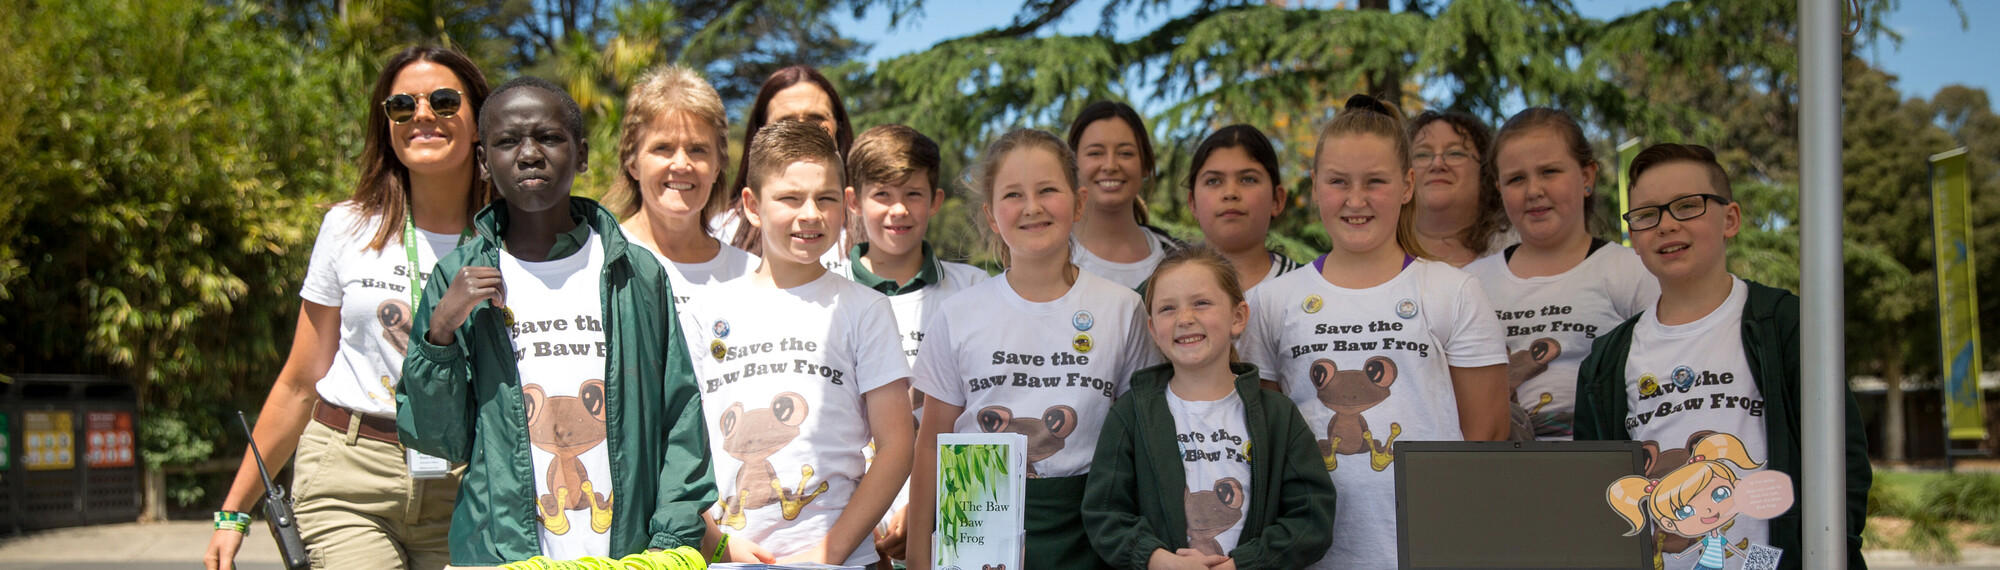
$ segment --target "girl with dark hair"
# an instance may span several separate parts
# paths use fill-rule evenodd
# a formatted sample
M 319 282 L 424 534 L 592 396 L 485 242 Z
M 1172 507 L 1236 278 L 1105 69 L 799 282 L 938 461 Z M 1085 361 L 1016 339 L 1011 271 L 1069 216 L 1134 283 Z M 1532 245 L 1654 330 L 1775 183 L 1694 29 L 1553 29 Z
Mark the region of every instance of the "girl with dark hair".
M 405 452 L 397 439 L 393 394 L 408 346 L 413 306 L 429 269 L 463 239 L 473 213 L 489 201 L 490 187 L 476 176 L 473 150 L 478 140 L 475 113 L 490 91 L 481 71 L 463 55 L 442 47 L 411 47 L 390 58 L 373 84 L 360 179 L 351 198 L 335 205 L 324 216 L 300 295 L 304 299 L 291 351 L 263 407 L 253 438 L 273 471 L 297 454 L 294 484 L 296 517 L 307 547 L 329 567 L 442 568 L 448 561 L 447 534 L 459 480 L 440 460 Z M 249 522 L 247 511 L 264 492 L 259 472 L 247 454 L 224 500 L 205 557 L 208 569 L 231 568 Z
M 1280 180 L 1280 167 L 1274 147 L 1262 132 L 1250 125 L 1238 124 L 1221 128 L 1203 140 L 1196 148 L 1186 186 L 1188 203 L 1209 247 L 1229 260 L 1245 290 L 1298 267 L 1299 263 L 1266 248 L 1265 243 L 1273 220 L 1283 211 L 1287 194 Z
M 1099 101 L 1086 106 L 1072 122 L 1066 141 L 1074 152 L 1085 201 L 1084 215 L 1075 223 L 1072 257 L 1079 268 L 1133 289 L 1138 287 L 1167 253 L 1184 245 L 1159 229 L 1149 225 L 1143 195 L 1154 174 L 1157 160 L 1142 118 L 1128 105 L 1112 101 Z
M 853 143 L 854 131 L 842 99 L 830 80 L 811 66 L 794 65 L 777 70 L 763 83 L 747 117 L 743 139 L 746 148 L 764 126 L 779 120 L 799 120 L 820 126 L 833 136 L 843 159 Z M 732 191 L 729 206 L 710 220 L 711 233 L 734 246 L 754 254 L 762 252 L 757 231 L 750 231 L 741 213 L 741 193 Z M 832 248 L 826 260 L 829 268 L 839 274 L 845 261 L 846 241 L 842 235 L 841 247 Z M 745 177 L 749 167 L 748 156 L 746 151 L 736 171 L 739 181 Z

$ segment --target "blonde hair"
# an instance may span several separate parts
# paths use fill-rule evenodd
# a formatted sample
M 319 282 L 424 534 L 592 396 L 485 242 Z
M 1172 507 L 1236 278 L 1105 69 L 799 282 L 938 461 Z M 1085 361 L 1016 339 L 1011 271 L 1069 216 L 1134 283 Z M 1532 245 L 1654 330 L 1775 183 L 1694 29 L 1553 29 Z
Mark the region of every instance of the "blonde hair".
M 624 167 L 632 163 L 639 151 L 638 146 L 647 133 L 649 124 L 677 113 L 684 113 L 711 129 L 714 135 L 713 149 L 717 174 L 707 200 L 700 209 L 703 231 L 707 231 L 707 220 L 727 204 L 730 198 L 726 165 L 728 161 L 727 120 L 723 104 L 718 92 L 696 70 L 673 65 L 666 65 L 649 70 L 629 90 L 617 148 L 620 167 L 612 187 L 604 196 L 603 205 L 622 220 L 636 214 L 641 206 L 638 183 Z
M 1315 170 L 1329 140 L 1337 136 L 1358 135 L 1369 135 L 1381 137 L 1391 142 L 1395 148 L 1405 185 L 1409 183 L 1411 144 L 1401 113 L 1393 105 L 1370 96 L 1357 94 L 1349 98 L 1334 119 L 1321 128 L 1316 140 L 1312 166 Z M 1410 199 L 1399 206 L 1399 218 L 1395 235 L 1397 244 L 1407 255 L 1429 259 L 1433 257 L 1419 243 L 1416 227 L 1416 200 Z M 1314 185 L 1318 183 L 1318 172 L 1313 172 Z
M 1752 460 L 1743 442 L 1731 434 L 1714 434 L 1699 440 L 1690 450 L 1692 454 L 1689 463 L 1668 473 L 1657 480 L 1638 475 L 1626 476 L 1615 481 L 1607 490 L 1607 503 L 1633 527 L 1624 536 L 1633 536 L 1642 531 L 1649 516 L 1653 521 L 1669 520 L 1674 510 L 1696 498 L 1718 477 L 1732 484 L 1739 480 L 1738 470 L 1756 469 L 1761 465 Z
M 989 145 L 982 154 L 970 178 L 969 193 L 989 210 L 995 197 L 994 186 L 1000 165 L 1008 155 L 1024 150 L 1037 149 L 1052 153 L 1057 157 L 1072 196 L 1076 195 L 1079 183 L 1075 154 L 1063 140 L 1046 131 L 1024 128 L 1008 132 Z M 1011 255 L 1007 246 L 982 218 L 974 221 L 986 238 L 986 246 L 1001 262 L 1003 266 L 1011 266 Z M 1069 263 L 1069 250 L 1065 249 L 1065 264 Z M 1062 233 L 1067 234 L 1070 228 L 1064 228 Z
M 1232 308 L 1246 303 L 1246 296 L 1238 273 L 1230 261 L 1212 248 L 1204 244 L 1197 244 L 1171 251 L 1162 259 L 1141 287 L 1142 300 L 1149 321 L 1152 317 L 1158 278 L 1172 269 L 1185 265 L 1207 270 L 1225 294 Z M 1240 360 L 1232 338 L 1228 361 L 1234 363 Z M 1163 352 L 1167 347 L 1159 347 Z

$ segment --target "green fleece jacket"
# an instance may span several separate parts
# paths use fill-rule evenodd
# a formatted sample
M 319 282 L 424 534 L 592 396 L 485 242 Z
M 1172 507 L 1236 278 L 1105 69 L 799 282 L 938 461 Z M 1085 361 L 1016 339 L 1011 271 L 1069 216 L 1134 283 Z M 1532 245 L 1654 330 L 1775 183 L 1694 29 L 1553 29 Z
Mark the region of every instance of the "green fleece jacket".
M 1794 482 L 1795 507 L 1769 522 L 1771 546 L 1784 550 L 1779 569 L 1800 569 L 1803 556 L 1801 503 L 1798 499 L 1803 485 L 1799 320 L 1799 298 L 1789 292 L 1745 280 L 1749 290 L 1741 325 L 1741 337 L 1753 379 L 1766 403 L 1764 422 L 1770 456 L 1767 466 L 1791 477 Z M 1628 413 L 1626 366 L 1632 347 L 1633 331 L 1641 316 L 1636 315 L 1598 339 L 1579 370 L 1575 416 L 1576 440 L 1632 440 L 1624 421 Z M 1866 453 L 1866 434 L 1854 399 L 1850 391 L 1845 396 L 1846 531 L 1847 539 L 1846 555 L 1848 568 L 1865 569 L 1867 565 L 1861 554 L 1861 536 L 1865 522 L 1868 491 L 1872 483 L 1872 471 Z
M 608 352 L 605 362 L 606 438 L 614 496 L 609 555 L 616 558 L 654 548 L 699 547 L 704 528 L 702 511 L 717 500 L 700 400 L 664 271 L 652 255 L 626 241 L 614 216 L 589 199 L 571 198 L 571 212 L 598 233 L 604 254 L 600 291 Z M 396 389 L 399 440 L 409 447 L 467 466 L 448 533 L 453 565 L 490 566 L 527 559 L 540 554 L 533 468 L 522 388 L 504 314 L 482 302 L 456 331 L 456 341 L 447 347 L 430 344 L 426 336 L 434 307 L 449 286 L 450 278 L 430 279 L 415 315 L 402 379 Z M 452 277 L 464 266 L 496 266 L 507 221 L 505 202 L 495 202 L 476 216 L 477 237 L 441 259 L 431 275 Z
M 1130 391 L 1113 405 L 1102 431 L 1086 487 L 1083 516 L 1092 546 L 1116 568 L 1144 569 L 1156 548 L 1172 552 L 1189 546 L 1184 499 L 1186 489 L 1184 465 L 1177 442 L 1175 423 L 1167 404 L 1166 390 L 1174 371 L 1169 363 L 1134 372 Z M 1237 546 L 1228 553 L 1238 568 L 1301 568 L 1316 562 L 1330 547 L 1337 494 L 1319 453 L 1316 440 L 1295 405 L 1282 394 L 1261 388 L 1255 366 L 1239 362 L 1230 366 L 1243 404 L 1250 448 L 1251 484 L 1243 529 Z

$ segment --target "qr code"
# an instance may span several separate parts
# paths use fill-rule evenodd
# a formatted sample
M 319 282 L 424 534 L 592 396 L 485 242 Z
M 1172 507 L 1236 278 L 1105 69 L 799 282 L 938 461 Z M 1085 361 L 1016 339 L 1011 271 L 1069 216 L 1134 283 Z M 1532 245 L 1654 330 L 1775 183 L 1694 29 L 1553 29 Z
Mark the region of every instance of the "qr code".
M 1771 570 L 1777 568 L 1782 554 L 1782 550 L 1771 546 L 1759 544 L 1751 544 L 1748 549 L 1741 570 Z

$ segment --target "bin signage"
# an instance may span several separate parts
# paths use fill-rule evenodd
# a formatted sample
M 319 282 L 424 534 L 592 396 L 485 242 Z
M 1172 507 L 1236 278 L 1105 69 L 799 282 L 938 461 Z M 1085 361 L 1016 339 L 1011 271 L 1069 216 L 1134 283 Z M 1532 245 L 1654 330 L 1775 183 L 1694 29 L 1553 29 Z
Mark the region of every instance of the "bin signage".
M 26 469 L 35 471 L 72 469 L 75 465 L 73 456 L 74 450 L 72 414 L 67 411 L 23 411 L 23 431 L 25 450 L 22 463 Z
M 132 416 L 130 412 L 120 411 L 94 411 L 86 413 L 86 464 L 92 468 L 113 467 L 132 467 L 134 463 Z

